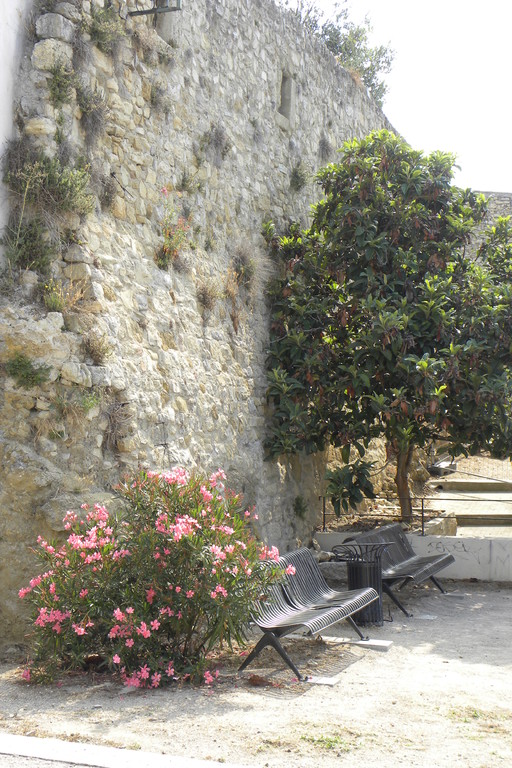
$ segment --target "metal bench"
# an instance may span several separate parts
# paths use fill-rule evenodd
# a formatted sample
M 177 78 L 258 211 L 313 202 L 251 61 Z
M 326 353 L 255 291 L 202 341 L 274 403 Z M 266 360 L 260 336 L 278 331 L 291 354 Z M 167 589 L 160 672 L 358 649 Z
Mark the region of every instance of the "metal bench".
M 259 654 L 267 646 L 273 647 L 285 662 L 293 671 L 299 680 L 303 679 L 299 671 L 280 642 L 280 638 L 302 628 L 306 629 L 308 634 L 314 635 L 344 619 L 353 627 L 361 639 L 365 638 L 351 616 L 379 598 L 378 593 L 372 588 L 340 592 L 330 589 L 325 581 L 320 569 L 309 550 L 303 548 L 280 558 L 280 564 L 283 569 L 283 582 L 270 587 L 263 598 L 258 601 L 253 614 L 253 621 L 264 634 L 239 668 L 239 672 L 243 671 Z M 286 575 L 284 571 L 289 564 L 295 567 L 295 575 Z
M 446 592 L 434 575 L 455 561 L 453 555 L 446 553 L 428 556 L 420 556 L 416 555 L 403 530 L 399 523 L 392 523 L 362 534 L 349 540 L 351 548 L 354 544 L 389 543 L 382 553 L 382 586 L 383 590 L 406 616 L 411 617 L 391 587 L 398 583 L 398 590 L 402 589 L 406 583 L 411 582 L 418 584 L 430 579 L 441 592 Z M 333 550 L 334 554 L 341 559 L 344 554 L 344 545 L 334 545 Z

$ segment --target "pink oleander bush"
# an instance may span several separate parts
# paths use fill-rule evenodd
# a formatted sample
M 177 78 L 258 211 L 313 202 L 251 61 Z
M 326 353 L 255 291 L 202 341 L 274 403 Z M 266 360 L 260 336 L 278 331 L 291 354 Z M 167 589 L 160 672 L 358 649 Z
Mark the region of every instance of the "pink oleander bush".
M 23 676 L 36 681 L 53 679 L 61 670 L 87 668 L 92 659 L 97 667 L 111 670 L 130 686 L 155 688 L 172 681 L 190 678 L 211 683 L 216 675 L 208 669 L 208 653 L 221 644 L 242 643 L 252 604 L 281 573 L 275 564 L 279 554 L 256 541 L 251 531 L 251 512 L 243 510 L 240 497 L 225 488 L 221 469 L 208 479 L 191 475 L 178 467 L 167 473 L 142 473 L 125 481 L 118 489 L 126 502 L 124 512 L 114 516 L 104 506 L 82 507 L 82 516 L 69 511 L 63 519 L 69 536 L 61 547 L 38 538 L 38 554 L 45 570 L 18 594 L 33 606 L 32 658 Z

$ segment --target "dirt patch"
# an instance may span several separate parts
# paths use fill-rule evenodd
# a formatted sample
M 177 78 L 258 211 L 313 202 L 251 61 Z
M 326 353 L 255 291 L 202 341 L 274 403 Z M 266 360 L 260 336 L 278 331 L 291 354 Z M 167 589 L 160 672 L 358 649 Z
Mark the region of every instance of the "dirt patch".
M 512 620 L 512 585 L 447 582 L 448 596 L 426 587 L 405 590 L 404 598 L 415 618 L 408 619 L 385 600 L 385 625 L 368 629 L 372 638 L 394 642 L 386 653 L 339 642 L 354 635 L 348 626 L 340 625 L 324 635 L 326 642 L 304 638 L 286 640 L 287 649 L 301 671 L 316 682 L 298 682 L 273 651 L 268 649 L 239 677 L 236 672 L 241 658 L 227 653 L 218 657 L 219 682 L 210 689 L 187 686 L 146 692 L 126 689 L 99 675 L 79 675 L 63 679 L 57 686 L 41 687 L 24 684 L 15 665 L 3 665 L 0 670 L 0 730 L 26 735 L 50 737 L 271 768 L 339 768 L 357 763 L 368 768 L 404 766 L 408 768 L 451 768 L 458 763 L 468 768 L 512 765 L 512 646 L 510 639 Z

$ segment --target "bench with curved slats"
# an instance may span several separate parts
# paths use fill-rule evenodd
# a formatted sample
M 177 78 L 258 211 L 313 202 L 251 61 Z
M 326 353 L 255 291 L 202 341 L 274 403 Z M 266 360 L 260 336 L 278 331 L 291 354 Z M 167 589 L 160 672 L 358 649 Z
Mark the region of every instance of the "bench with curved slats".
M 403 530 L 399 523 L 392 523 L 359 535 L 349 541 L 354 544 L 388 543 L 382 554 L 382 586 L 384 591 L 406 616 L 411 616 L 391 588 L 395 584 L 399 583 L 398 590 L 402 589 L 406 583 L 411 582 L 418 584 L 430 579 L 441 592 L 446 593 L 434 574 L 456 561 L 451 553 L 443 553 L 427 556 L 416 555 Z M 344 551 L 344 545 L 334 545 L 333 552 L 341 558 Z
M 303 548 L 279 558 L 283 570 L 283 579 L 282 583 L 271 586 L 255 608 L 253 620 L 264 634 L 239 668 L 239 672 L 246 668 L 267 645 L 273 647 L 301 681 L 303 677 L 281 644 L 280 638 L 301 628 L 314 635 L 345 619 L 350 623 L 361 639 L 365 639 L 351 616 L 380 597 L 374 588 L 338 592 L 329 588 L 318 565 L 308 549 Z M 284 571 L 289 564 L 295 568 L 295 575 L 286 575 Z

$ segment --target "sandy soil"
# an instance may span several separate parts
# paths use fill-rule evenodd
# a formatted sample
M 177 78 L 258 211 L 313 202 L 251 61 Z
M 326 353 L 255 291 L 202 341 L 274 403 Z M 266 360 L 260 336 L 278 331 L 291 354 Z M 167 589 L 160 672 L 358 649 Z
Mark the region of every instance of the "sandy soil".
M 512 585 L 447 582 L 448 596 L 426 587 L 405 590 L 405 598 L 415 617 L 408 619 L 385 600 L 385 625 L 369 629 L 372 638 L 393 641 L 390 650 L 383 652 L 338 642 L 353 635 L 349 627 L 342 625 L 324 637 L 326 642 L 306 638 L 288 639 L 287 646 L 302 672 L 312 675 L 315 682 L 298 683 L 272 650 L 265 653 L 239 677 L 235 674 L 240 659 L 227 655 L 219 659 L 220 681 L 212 688 L 169 688 L 154 692 L 130 691 L 103 677 L 75 676 L 47 688 L 23 683 L 14 664 L 0 666 L 0 730 L 18 734 L 53 737 L 267 768 L 342 768 L 356 764 L 365 767 L 451 768 L 458 764 L 467 768 L 486 768 L 512 765 Z

